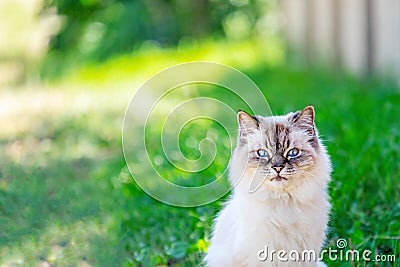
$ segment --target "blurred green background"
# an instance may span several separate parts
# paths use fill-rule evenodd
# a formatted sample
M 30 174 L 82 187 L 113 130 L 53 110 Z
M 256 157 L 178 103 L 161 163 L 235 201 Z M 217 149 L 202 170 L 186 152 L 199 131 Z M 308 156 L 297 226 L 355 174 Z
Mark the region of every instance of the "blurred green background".
M 400 90 L 396 79 L 371 75 L 357 76 L 342 69 L 305 61 L 284 37 L 279 2 L 272 0 L 208 0 L 196 1 L 174 0 L 82 0 L 78 1 L 58 0 L 2 0 L 0 5 L 0 266 L 197 266 L 208 247 L 212 220 L 221 207 L 223 200 L 198 208 L 178 208 L 163 204 L 149 197 L 132 179 L 126 167 L 122 152 L 121 136 L 124 113 L 137 88 L 154 74 L 177 63 L 200 60 L 212 61 L 231 65 L 246 74 L 261 88 L 274 114 L 279 114 L 300 109 L 311 103 L 316 109 L 316 123 L 332 158 L 334 169 L 330 190 L 333 206 L 326 246 L 335 247 L 337 238 L 345 238 L 353 249 L 370 249 L 375 254 L 394 254 L 398 262 L 380 263 L 376 266 L 398 266 L 400 250 L 400 124 Z M 195 159 L 199 153 L 195 144 L 205 137 L 215 136 L 219 156 L 212 168 L 202 171 L 195 183 L 212 180 L 216 173 L 222 173 L 226 167 L 230 152 L 225 131 L 220 126 L 201 123 L 190 125 L 180 137 L 183 153 Z M 150 151 L 160 171 L 177 180 L 190 184 L 192 176 L 184 175 L 156 157 L 163 154 L 158 146 Z M 204 92 L 200 89 L 176 96 L 183 100 L 205 95 L 219 99 L 221 95 L 236 108 L 240 107 L 234 96 L 210 88 Z M 365 266 L 363 262 L 328 262 L 330 266 Z M 160 134 L 161 123 L 152 127 L 152 135 Z

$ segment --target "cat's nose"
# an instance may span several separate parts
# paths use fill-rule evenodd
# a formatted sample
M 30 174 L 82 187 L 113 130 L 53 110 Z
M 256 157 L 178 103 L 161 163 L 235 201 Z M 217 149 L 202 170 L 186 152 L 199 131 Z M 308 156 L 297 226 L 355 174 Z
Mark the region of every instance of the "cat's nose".
M 275 165 L 271 167 L 279 174 L 283 168 L 283 166 L 275 166 Z

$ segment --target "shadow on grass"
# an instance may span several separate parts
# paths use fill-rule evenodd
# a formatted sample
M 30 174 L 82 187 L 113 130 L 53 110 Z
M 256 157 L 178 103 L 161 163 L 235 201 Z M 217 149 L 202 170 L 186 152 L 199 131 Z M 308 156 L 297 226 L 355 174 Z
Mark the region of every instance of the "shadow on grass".
M 32 117 L 30 132 L 21 132 L 0 141 L 0 149 L 4 152 L 0 156 L 0 257 L 5 264 L 35 265 L 45 262 L 54 265 L 71 266 L 84 265 L 121 266 L 123 252 L 118 234 L 122 211 L 118 208 L 120 200 L 120 193 L 112 182 L 119 175 L 125 164 L 120 147 L 119 126 L 111 131 L 99 131 L 105 122 L 110 125 L 119 118 L 117 114 L 86 114 L 63 118 Z
M 117 245 L 112 243 L 118 241 L 114 233 L 110 233 L 109 229 L 119 217 L 115 208 L 118 203 L 118 196 L 111 184 L 111 177 L 117 175 L 122 168 L 124 163 L 122 158 L 111 160 L 82 158 L 70 161 L 52 158 L 46 162 L 48 167 L 38 168 L 27 168 L 12 163 L 2 167 L 1 179 L 7 182 L 6 188 L 0 191 L 0 247 L 8 247 L 14 250 L 19 249 L 25 259 L 36 261 L 63 262 L 63 255 L 53 256 L 52 248 L 57 247 L 69 254 L 76 252 L 76 259 L 96 263 L 102 258 L 109 263 L 118 263 L 120 259 Z M 100 177 L 98 172 L 102 172 Z

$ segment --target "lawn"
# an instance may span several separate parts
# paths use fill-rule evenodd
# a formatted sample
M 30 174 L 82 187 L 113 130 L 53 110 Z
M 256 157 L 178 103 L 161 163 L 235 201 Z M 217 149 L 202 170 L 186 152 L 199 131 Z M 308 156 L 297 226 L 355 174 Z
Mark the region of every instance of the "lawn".
M 234 46 L 206 44 L 202 47 L 171 50 L 143 51 L 139 54 L 127 55 L 107 62 L 99 66 L 92 65 L 73 71 L 63 79 L 28 89 L 17 88 L 0 91 L 1 120 L 0 137 L 0 263 L 5 266 L 198 266 L 210 239 L 211 222 L 223 203 L 223 199 L 202 207 L 186 208 L 169 206 L 150 197 L 134 182 L 126 166 L 122 151 L 121 135 L 124 113 L 137 87 L 153 74 L 171 65 L 188 60 L 214 60 L 232 65 L 247 74 L 262 90 L 274 114 L 278 114 L 300 109 L 312 103 L 316 111 L 316 123 L 328 149 L 334 166 L 330 191 L 333 206 L 326 246 L 335 247 L 337 238 L 345 238 L 351 248 L 363 250 L 370 249 L 374 254 L 395 254 L 397 263 L 379 263 L 379 266 L 397 266 L 400 259 L 400 88 L 387 80 L 373 79 L 359 79 L 347 74 L 330 72 L 323 69 L 302 69 L 283 62 L 279 44 L 262 51 L 259 59 L 253 50 L 255 44 L 245 43 Z M 179 142 L 183 153 L 193 160 L 199 156 L 196 144 L 209 133 L 210 127 L 217 138 L 218 156 L 210 168 L 193 175 L 187 175 L 161 160 L 156 167 L 173 181 L 192 185 L 211 181 L 216 173 L 222 173 L 228 162 L 231 147 L 226 145 L 226 131 L 217 125 L 201 121 L 183 130 Z M 237 109 L 241 108 L 241 101 L 217 88 L 199 88 L 193 92 L 176 94 L 175 100 L 205 96 L 219 99 Z M 152 125 L 151 138 L 160 137 L 161 123 Z M 357 263 L 331 261 L 328 266 L 357 266 Z M 153 146 L 148 153 L 154 158 L 162 153 L 160 146 Z M 238 48 L 243 55 L 229 57 Z

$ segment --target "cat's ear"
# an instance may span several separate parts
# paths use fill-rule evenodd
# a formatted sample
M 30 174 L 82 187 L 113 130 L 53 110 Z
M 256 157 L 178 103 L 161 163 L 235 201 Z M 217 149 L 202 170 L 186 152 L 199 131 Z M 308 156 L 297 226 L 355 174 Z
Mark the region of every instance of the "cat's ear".
M 293 114 L 291 118 L 294 124 L 295 125 L 306 130 L 311 134 L 314 135 L 315 133 L 315 127 L 314 122 L 315 114 L 313 106 L 308 106 L 304 108 L 304 109 Z
M 259 126 L 259 122 L 257 118 L 243 111 L 239 110 L 237 115 L 238 125 L 239 123 L 239 128 L 240 140 L 244 139 L 245 140 L 247 135 L 251 133 L 253 133 L 257 130 Z

